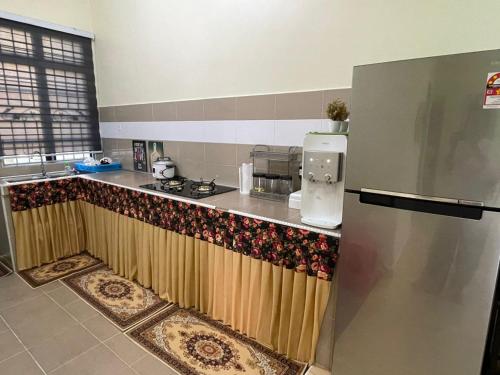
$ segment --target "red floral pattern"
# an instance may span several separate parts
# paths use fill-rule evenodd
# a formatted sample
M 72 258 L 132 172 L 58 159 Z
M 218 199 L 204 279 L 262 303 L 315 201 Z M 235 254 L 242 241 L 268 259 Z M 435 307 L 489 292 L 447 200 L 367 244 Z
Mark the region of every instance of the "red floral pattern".
M 331 281 L 338 258 L 338 238 L 293 227 L 273 223 L 179 201 L 95 181 L 77 178 L 14 186 L 10 187 L 12 210 L 18 211 L 71 200 L 81 199 L 87 202 L 123 215 L 140 220 L 156 226 L 213 243 L 254 258 L 263 260 L 300 272 Z
M 80 190 L 80 178 L 68 178 L 66 179 L 52 180 L 34 183 L 29 183 L 9 186 L 9 192 L 12 211 L 20 211 L 58 203 L 63 203 L 69 201 L 73 201 L 78 199 Z

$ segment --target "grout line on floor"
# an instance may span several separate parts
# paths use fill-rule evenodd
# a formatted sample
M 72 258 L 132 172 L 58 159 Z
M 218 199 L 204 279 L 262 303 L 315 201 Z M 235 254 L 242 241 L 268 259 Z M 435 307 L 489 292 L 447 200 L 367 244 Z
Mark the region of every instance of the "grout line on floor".
M 43 291 L 42 293 L 46 296 L 51 300 L 60 308 L 66 313 L 76 322 L 79 324 L 81 324 L 80 323 L 76 317 L 72 314 L 62 305 L 58 302 L 47 292 Z
M 47 291 L 41 289 L 43 286 L 36 288 L 31 287 L 26 280 L 16 273 L 17 277 L 18 277 L 33 290 L 39 289 L 41 293 L 40 295 L 33 297 L 34 298 L 44 295 L 52 301 L 65 312 L 79 325 L 99 342 L 93 346 L 55 368 L 51 370 L 51 373 L 78 358 L 101 344 L 107 348 L 135 374 L 140 375 L 132 366 L 149 355 L 151 355 L 177 374 L 179 373 L 165 362 L 125 334 L 146 321 L 171 308 L 175 304 L 169 301 L 166 306 L 146 317 L 124 330 L 106 316 L 100 311 L 83 298 L 75 291 L 63 282 L 62 279 L 58 279 L 51 282 L 60 281 L 61 286 L 53 290 Z M 74 293 L 78 298 L 89 306 L 100 315 L 120 331 L 105 340 L 101 340 L 82 324 L 96 316 L 94 316 L 80 322 L 75 316 L 49 294 L 55 290 L 60 289 L 62 286 Z M 120 334 L 123 334 L 126 338 L 144 351 L 144 355 L 129 365 L 126 361 L 121 358 L 114 350 L 104 342 Z M 31 357 L 34 358 L 26 347 L 22 344 Z M 138 282 L 132 281 L 137 284 L 142 287 Z M 37 361 L 37 365 L 41 368 L 41 367 Z M 76 302 L 76 300 L 71 302 L 72 303 Z M 20 341 L 19 338 L 15 337 Z
M 98 315 L 103 317 L 104 318 L 109 322 L 116 328 L 121 332 L 124 332 L 123 329 L 114 322 L 109 318 L 106 316 L 99 310 L 83 298 L 75 291 L 67 285 L 66 284 L 62 282 L 62 285 L 69 290 L 78 297 L 78 299 L 82 301 L 98 313 Z M 64 308 L 65 311 L 73 317 L 73 316 L 70 312 L 65 309 Z M 49 298 L 53 299 L 46 293 L 48 292 L 42 292 L 45 293 Z M 71 303 L 75 302 L 76 301 L 72 301 Z M 57 302 L 55 303 L 59 305 Z M 90 319 L 94 317 L 89 318 Z
M 151 354 L 148 352 L 145 353 L 145 354 L 138 359 L 136 360 L 131 363 L 130 362 L 130 367 L 132 367 L 140 361 L 145 358 L 149 355 Z
M 47 373 L 42 367 L 40 364 L 28 349 L 26 346 L 20 339 L 17 335 L 4 318 L 4 317 L 0 315 L 0 318 L 3 322 L 10 330 L 12 333 L 23 347 L 28 354 L 39 368 L 42 372 L 43 374 L 47 375 Z M 23 352 L 19 353 L 18 354 L 18 355 L 22 353 Z
M 4 362 L 14 357 L 18 356 L 18 355 L 26 352 L 27 351 L 23 349 L 22 351 L 18 352 L 16 352 L 16 353 L 9 356 L 1 360 L 0 361 L 0 365 Z M 6 331 L 2 333 L 8 332 L 9 331 Z
M 99 340 L 97 344 L 90 347 L 86 350 L 80 353 L 74 357 L 65 362 L 64 362 L 50 371 L 50 373 L 52 373 L 56 371 L 60 368 L 71 362 L 90 351 L 99 346 L 103 344 Z
M 16 271 L 16 272 L 13 273 L 19 278 L 27 285 L 33 290 L 38 290 L 36 289 L 40 290 L 39 287 L 40 289 L 43 285 L 36 287 L 34 287 L 30 284 Z
M 135 374 L 140 375 L 123 359 L 110 347 L 104 342 L 112 338 L 124 333 L 120 331 L 106 339 L 107 340 L 102 340 L 98 337 L 86 327 L 83 323 L 84 321 L 80 322 L 62 305 L 56 301 L 45 292 L 43 292 L 57 305 L 62 309 L 74 319 L 76 320 L 79 325 L 93 337 L 98 341 L 98 344 L 93 346 L 69 360 L 59 366 L 51 371 L 52 372 L 91 350 L 100 345 L 104 345 L 108 349 Z M 85 300 L 70 288 L 67 285 L 63 284 L 66 288 L 74 292 L 80 300 L 86 302 Z M 90 305 L 95 311 L 99 312 L 98 317 L 103 315 L 96 309 Z M 96 317 L 94 316 L 84 320 L 87 321 Z M 141 359 L 145 357 L 145 355 L 140 358 Z M 131 340 L 125 335 L 127 339 Z
M 19 306 L 19 305 L 28 301 L 30 301 L 41 296 L 42 295 L 35 295 L 35 296 L 28 298 L 20 302 L 14 304 L 2 310 L 3 311 L 10 309 L 13 307 Z M 24 279 L 15 273 L 14 273 L 10 275 L 14 275 L 20 279 L 27 285 L 29 286 Z M 30 286 L 31 289 L 35 290 L 35 289 Z M 43 294 L 45 292 L 41 291 L 39 291 Z

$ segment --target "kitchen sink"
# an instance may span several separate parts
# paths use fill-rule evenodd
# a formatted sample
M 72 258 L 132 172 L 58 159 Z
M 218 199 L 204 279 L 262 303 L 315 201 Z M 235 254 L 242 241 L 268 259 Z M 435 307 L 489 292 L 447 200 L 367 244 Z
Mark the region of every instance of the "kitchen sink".
M 66 171 L 58 171 L 54 172 L 48 172 L 45 177 L 40 173 L 35 174 L 23 175 L 16 176 L 4 178 L 1 180 L 6 183 L 15 183 L 20 182 L 37 180 L 50 179 L 67 176 L 67 175 Z

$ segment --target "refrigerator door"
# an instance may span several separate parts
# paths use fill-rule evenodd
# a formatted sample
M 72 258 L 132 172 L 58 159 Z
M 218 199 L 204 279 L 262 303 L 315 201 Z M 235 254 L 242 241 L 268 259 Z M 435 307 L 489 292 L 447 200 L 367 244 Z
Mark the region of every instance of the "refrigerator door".
M 488 73 L 500 71 L 500 50 L 489 51 L 360 66 L 354 68 L 352 102 L 352 112 L 349 139 L 346 188 L 356 190 L 367 188 L 424 195 L 481 201 L 487 206 L 500 207 L 500 169 L 497 164 L 500 159 L 500 109 L 483 109 L 483 99 Z
M 500 254 L 500 213 L 485 211 L 479 220 L 431 214 L 361 203 L 359 194 L 345 193 L 344 212 L 339 269 L 339 291 L 337 305 L 333 370 L 334 375 L 475 375 L 480 373 L 497 276 Z

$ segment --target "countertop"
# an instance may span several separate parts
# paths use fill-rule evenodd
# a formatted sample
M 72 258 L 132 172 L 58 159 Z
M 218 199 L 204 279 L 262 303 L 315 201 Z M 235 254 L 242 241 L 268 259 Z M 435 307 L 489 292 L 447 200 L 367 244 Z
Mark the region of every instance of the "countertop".
M 90 179 L 107 183 L 165 197 L 208 207 L 222 209 L 233 213 L 273 222 L 292 226 L 337 237 L 340 237 L 340 229 L 328 230 L 307 225 L 301 223 L 299 210 L 289 208 L 286 202 L 279 202 L 260 199 L 241 194 L 237 190 L 213 196 L 200 199 L 190 199 L 166 193 L 157 192 L 141 188 L 140 185 L 159 182 L 148 173 L 127 171 L 104 172 L 82 175 L 81 178 Z
M 195 204 L 211 208 L 223 209 L 232 213 L 304 229 L 315 232 L 322 233 L 336 237 L 340 237 L 340 229 L 329 230 L 306 225 L 301 223 L 299 210 L 289 208 L 287 202 L 279 202 L 259 199 L 248 195 L 240 194 L 238 190 L 200 199 L 192 199 L 181 197 L 167 193 L 157 192 L 141 188 L 141 185 L 159 182 L 148 173 L 119 170 L 121 171 L 103 172 L 73 176 L 60 177 L 56 179 L 80 177 L 78 178 L 88 179 L 102 182 L 151 194 L 170 198 L 171 199 Z M 35 180 L 22 182 L 10 183 L 5 185 L 16 185 L 22 183 L 31 183 L 45 180 Z

